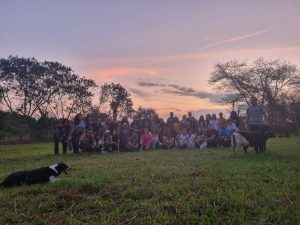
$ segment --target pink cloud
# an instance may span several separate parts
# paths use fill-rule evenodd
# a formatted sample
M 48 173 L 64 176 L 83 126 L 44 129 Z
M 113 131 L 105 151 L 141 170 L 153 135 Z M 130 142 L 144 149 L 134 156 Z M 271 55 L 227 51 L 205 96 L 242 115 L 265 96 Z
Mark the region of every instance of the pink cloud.
M 158 69 L 150 68 L 144 68 L 124 67 L 112 67 L 110 68 L 100 69 L 92 71 L 84 71 L 90 74 L 86 76 L 93 79 L 94 79 L 98 81 L 100 80 L 111 81 L 119 77 L 128 77 L 132 76 L 137 77 L 149 77 L 149 76 L 153 77 L 158 76 L 160 75 L 160 71 Z

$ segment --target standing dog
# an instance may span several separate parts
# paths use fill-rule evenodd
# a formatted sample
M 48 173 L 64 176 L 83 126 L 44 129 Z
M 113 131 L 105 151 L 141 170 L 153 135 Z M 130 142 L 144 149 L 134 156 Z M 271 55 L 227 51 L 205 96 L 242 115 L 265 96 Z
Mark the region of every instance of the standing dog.
M 234 131 L 232 135 L 232 140 L 231 142 L 234 149 L 234 153 L 236 153 L 236 150 L 240 150 L 242 147 L 245 153 L 247 153 L 247 149 L 249 145 L 249 141 L 237 131 Z
M 71 169 L 69 166 L 64 163 L 60 163 L 47 167 L 43 167 L 34 170 L 20 171 L 12 173 L 5 178 L 0 185 L 1 186 L 5 187 L 9 187 L 23 185 L 30 185 L 39 183 L 43 183 L 56 181 L 58 176 L 63 172 L 67 175 L 67 171 Z

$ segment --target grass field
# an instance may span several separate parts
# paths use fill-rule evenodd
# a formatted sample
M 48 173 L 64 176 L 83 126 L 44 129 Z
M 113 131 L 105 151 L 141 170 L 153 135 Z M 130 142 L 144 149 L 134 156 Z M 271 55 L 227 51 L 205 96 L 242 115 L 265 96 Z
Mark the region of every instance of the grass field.
M 18 170 L 31 169 L 49 165 L 61 161 L 68 163 L 72 168 L 68 176 L 62 174 L 59 182 L 40 185 L 25 186 L 8 189 L 0 188 L 0 224 L 123 224 L 257 224 L 299 224 L 300 168 L 300 138 L 283 139 L 277 138 L 269 141 L 267 154 L 255 155 L 252 149 L 248 155 L 241 153 L 234 155 L 231 149 L 225 148 L 206 150 L 158 150 L 130 153 L 90 154 L 53 156 L 53 144 L 45 144 L 6 146 L 0 146 L 0 180 L 11 172 Z

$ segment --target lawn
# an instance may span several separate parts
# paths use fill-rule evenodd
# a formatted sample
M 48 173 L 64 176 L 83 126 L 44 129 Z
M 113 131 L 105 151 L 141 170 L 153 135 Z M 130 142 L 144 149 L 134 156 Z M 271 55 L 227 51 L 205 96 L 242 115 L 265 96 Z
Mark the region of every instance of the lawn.
M 256 155 L 252 149 L 246 156 L 241 152 L 235 155 L 230 148 L 221 148 L 208 150 L 155 150 L 131 153 L 87 154 L 74 155 L 70 153 L 66 155 L 53 156 L 53 144 L 16 145 L 0 147 L 0 181 L 11 172 L 18 170 L 31 169 L 50 165 L 60 161 L 68 163 L 72 168 L 69 175 L 61 175 L 61 181 L 39 185 L 17 187 L 9 189 L 0 188 L 0 224 L 123 224 L 256 224 L 299 224 L 300 156 L 300 138 L 275 138 L 268 141 L 268 151 L 264 154 Z

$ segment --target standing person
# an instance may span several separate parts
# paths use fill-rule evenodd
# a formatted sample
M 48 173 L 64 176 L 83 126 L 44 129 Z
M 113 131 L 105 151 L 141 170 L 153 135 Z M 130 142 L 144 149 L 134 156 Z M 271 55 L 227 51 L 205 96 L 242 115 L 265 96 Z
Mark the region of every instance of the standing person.
M 146 127 L 147 129 L 151 131 L 151 122 L 149 114 L 145 114 L 147 115 L 143 115 L 141 123 L 142 123 L 142 127 L 141 127 L 143 131 Z
M 184 116 L 183 114 L 182 119 L 180 122 L 180 130 L 183 131 L 185 129 L 187 129 L 188 131 L 189 127 L 189 123 L 185 114 Z
M 205 133 L 207 129 L 207 125 L 203 115 L 201 115 L 199 119 L 199 122 L 198 127 L 199 127 L 198 131 L 199 133 L 199 128 L 202 133 Z
M 63 119 L 60 124 L 55 127 L 54 138 L 54 152 L 56 156 L 59 152 L 59 142 L 63 143 L 62 144 L 63 150 L 63 154 L 65 154 L 67 150 L 68 144 L 68 139 L 71 131 L 71 127 L 68 119 Z
M 130 125 L 130 132 L 131 134 L 135 132 L 138 138 L 138 140 L 139 140 L 140 140 L 141 132 L 142 125 L 141 121 L 138 116 L 134 116 L 136 117 L 133 117 L 133 120 L 131 124 Z M 137 142 L 138 145 L 138 149 L 140 149 L 140 143 L 139 141 Z
M 226 124 L 227 121 L 226 120 L 223 116 L 223 114 L 221 111 L 219 114 L 219 119 L 218 117 L 219 124 L 223 124 L 222 123 Z
M 124 116 L 121 121 L 120 124 L 124 125 L 125 124 L 126 124 L 128 128 L 129 126 L 129 124 L 127 116 Z
M 87 115 L 85 119 L 85 128 L 88 129 L 91 127 L 92 127 L 92 123 L 90 115 Z
M 241 126 L 240 125 L 240 120 L 238 114 L 237 115 L 236 111 L 232 111 L 230 114 L 230 118 L 232 121 L 236 126 L 237 127 Z
M 172 135 L 173 129 L 173 122 L 174 116 L 173 112 L 170 112 L 170 117 L 168 118 L 166 123 L 167 133 L 170 131 Z
M 119 124 L 117 119 L 117 115 L 113 115 L 113 117 L 114 118 L 110 119 L 108 126 L 111 133 L 115 130 L 118 130 L 118 124 Z
M 219 129 L 219 122 L 216 116 L 216 114 L 212 114 L 212 116 L 210 120 L 209 121 L 210 126 L 211 125 L 214 130 L 218 131 Z
M 166 133 L 170 133 L 172 136 L 173 138 L 174 136 L 174 144 L 175 146 L 176 137 L 176 133 L 174 127 L 174 116 L 173 112 L 170 112 L 170 116 L 167 120 L 166 125 Z
M 253 96 L 252 95 L 250 102 L 251 100 L 251 105 L 247 108 L 246 115 L 246 121 L 245 119 L 246 128 L 250 130 L 251 131 L 256 131 L 260 129 L 260 128 L 263 124 L 263 118 L 266 116 L 266 112 L 264 108 L 259 103 L 258 105 L 257 98 Z
M 108 116 L 101 124 L 102 126 L 103 132 L 109 129 L 110 119 Z
M 196 135 L 198 129 L 198 125 L 197 121 L 194 116 L 193 117 L 191 112 L 188 112 L 188 117 L 187 119 L 189 123 L 189 131 L 191 134 L 195 134 Z
M 79 154 L 79 144 L 80 138 L 85 129 L 86 125 L 84 119 L 83 121 L 83 117 L 81 113 L 80 113 L 76 115 L 74 119 L 74 129 L 72 133 L 72 141 L 73 151 L 75 154 Z
M 173 121 L 174 137 L 176 142 L 178 142 L 180 133 L 181 131 L 180 127 L 180 123 L 178 117 L 174 117 L 173 120 Z
M 208 128 L 209 121 L 211 120 L 211 115 L 210 114 L 206 114 L 206 119 L 205 117 L 206 124 L 206 128 Z

